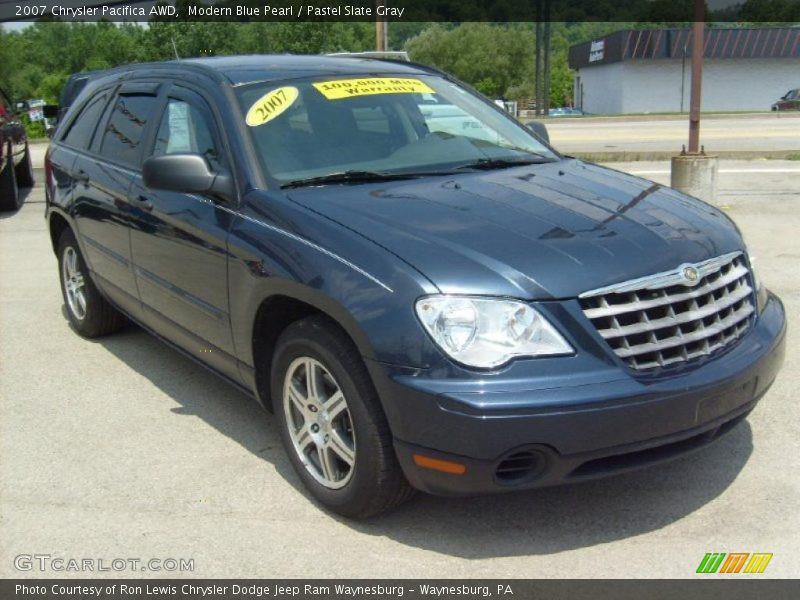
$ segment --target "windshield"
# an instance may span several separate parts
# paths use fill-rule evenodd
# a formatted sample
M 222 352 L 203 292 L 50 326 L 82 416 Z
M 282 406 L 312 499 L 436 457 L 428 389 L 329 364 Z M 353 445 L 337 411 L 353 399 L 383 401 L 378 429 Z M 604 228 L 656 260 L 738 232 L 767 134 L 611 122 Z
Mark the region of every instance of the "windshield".
M 239 99 L 256 151 L 267 174 L 282 184 L 351 172 L 393 175 L 419 175 L 475 168 L 501 168 L 508 165 L 553 161 L 559 158 L 524 128 L 471 93 L 440 77 L 433 76 L 403 77 L 381 76 L 356 78 L 331 76 L 290 82 L 251 85 L 238 90 Z

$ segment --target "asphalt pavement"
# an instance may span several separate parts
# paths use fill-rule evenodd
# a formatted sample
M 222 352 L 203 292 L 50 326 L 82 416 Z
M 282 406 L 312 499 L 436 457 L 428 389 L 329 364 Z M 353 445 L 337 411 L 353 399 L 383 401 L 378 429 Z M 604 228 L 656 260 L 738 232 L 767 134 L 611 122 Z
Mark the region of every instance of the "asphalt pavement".
M 449 499 L 420 495 L 390 515 L 367 522 L 352 522 L 324 512 L 305 493 L 284 454 L 273 419 L 248 398 L 136 327 L 97 341 L 82 340 L 67 325 L 55 263 L 46 229 L 42 188 L 30 191 L 20 212 L 0 215 L 0 577 L 160 576 L 229 577 L 578 577 L 692 577 L 705 552 L 769 552 L 775 554 L 763 577 L 793 577 L 800 571 L 799 409 L 796 391 L 800 385 L 800 353 L 797 349 L 800 301 L 800 163 L 786 161 L 735 162 L 721 164 L 719 204 L 742 226 L 765 284 L 783 297 L 790 319 L 787 363 L 778 380 L 749 419 L 712 447 L 669 464 L 596 482 L 473 499 Z M 26 554 L 110 561 L 116 558 L 193 559 L 194 571 L 46 572 L 15 570 L 14 558 Z M 614 167 L 663 182 L 668 182 L 668 163 L 614 163 Z

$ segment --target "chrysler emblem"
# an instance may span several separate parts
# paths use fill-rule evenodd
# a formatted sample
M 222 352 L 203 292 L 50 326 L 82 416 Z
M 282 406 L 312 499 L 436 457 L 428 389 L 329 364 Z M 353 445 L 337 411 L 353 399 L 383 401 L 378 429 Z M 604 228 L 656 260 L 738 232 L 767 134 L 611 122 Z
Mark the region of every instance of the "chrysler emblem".
M 688 266 L 683 269 L 683 275 L 686 281 L 691 284 L 697 282 L 699 275 L 698 270 L 692 266 Z

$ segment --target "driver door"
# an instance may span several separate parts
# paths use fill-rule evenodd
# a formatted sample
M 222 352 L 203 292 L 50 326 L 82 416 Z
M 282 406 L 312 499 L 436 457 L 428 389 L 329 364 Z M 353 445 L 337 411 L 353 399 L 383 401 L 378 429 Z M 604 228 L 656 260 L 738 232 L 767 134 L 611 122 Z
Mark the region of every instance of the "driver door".
M 136 281 L 146 321 L 158 332 L 194 355 L 237 380 L 239 376 L 234 357 L 228 304 L 227 239 L 233 217 L 231 207 L 224 206 L 225 201 L 208 196 L 148 189 L 138 175 L 130 188 L 131 204 L 136 207 L 135 224 L 131 231 L 131 247 Z M 198 93 L 174 85 L 168 92 L 160 122 L 146 157 L 169 154 L 192 153 L 204 155 L 214 170 L 227 167 L 219 129 L 209 105 Z

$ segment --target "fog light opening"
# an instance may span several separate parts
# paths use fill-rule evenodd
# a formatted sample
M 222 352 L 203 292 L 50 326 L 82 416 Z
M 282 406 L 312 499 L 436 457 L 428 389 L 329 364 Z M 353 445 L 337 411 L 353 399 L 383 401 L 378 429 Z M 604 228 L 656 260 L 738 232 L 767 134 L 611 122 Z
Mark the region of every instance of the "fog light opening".
M 512 454 L 500 461 L 495 472 L 495 477 L 498 483 L 505 485 L 515 485 L 524 483 L 534 479 L 543 472 L 546 464 L 546 458 L 541 452 L 535 451 L 523 451 Z

